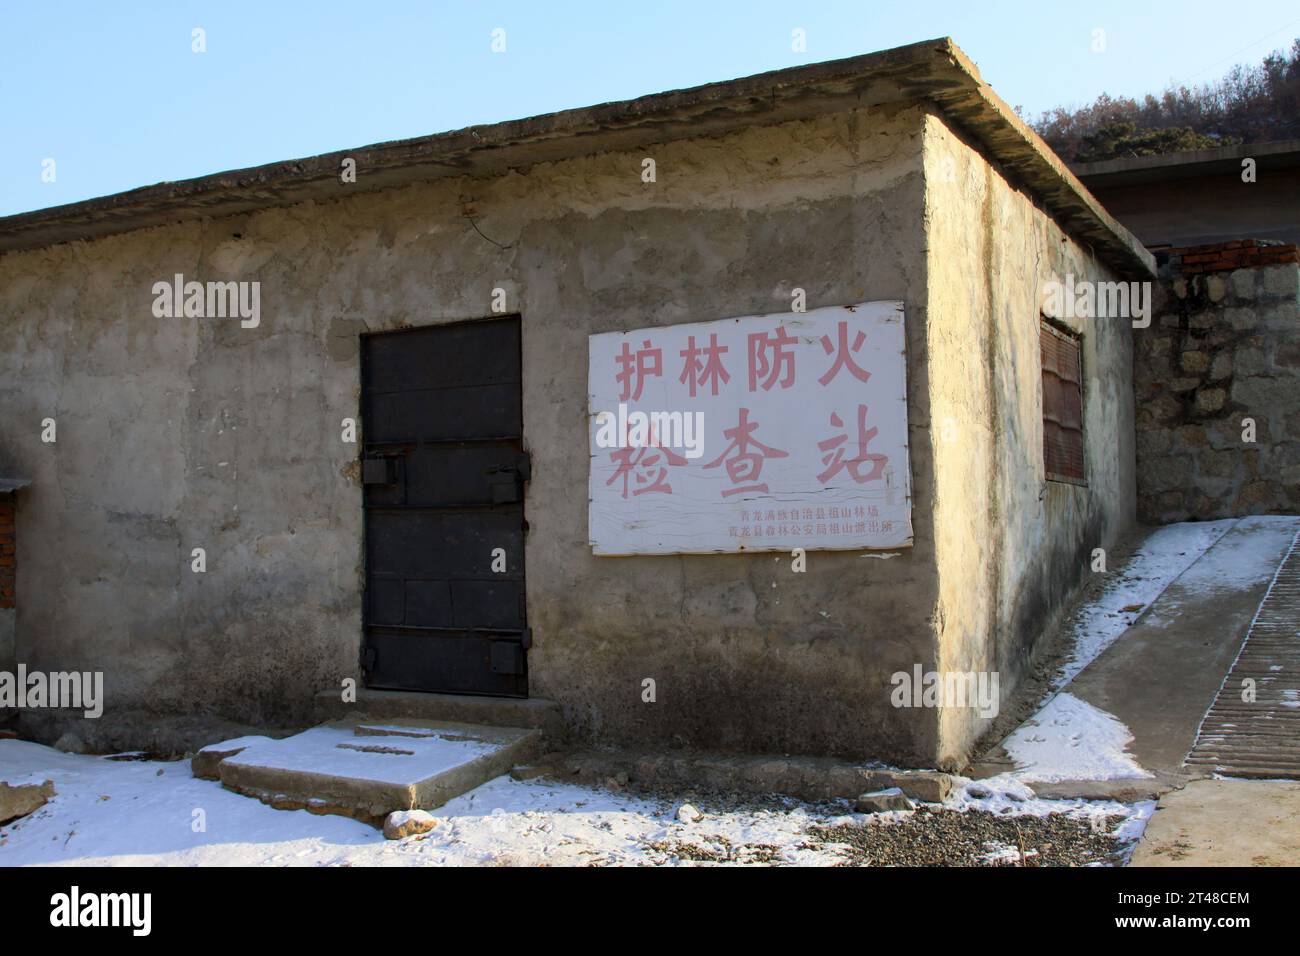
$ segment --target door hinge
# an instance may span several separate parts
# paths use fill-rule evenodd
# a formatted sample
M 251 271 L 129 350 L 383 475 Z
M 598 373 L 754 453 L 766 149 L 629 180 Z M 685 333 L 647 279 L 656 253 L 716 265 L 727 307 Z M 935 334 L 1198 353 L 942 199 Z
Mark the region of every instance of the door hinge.
M 362 651 L 361 659 L 362 669 L 364 673 L 369 673 L 373 670 L 377 661 L 377 654 L 376 649 L 372 646 L 368 646 Z

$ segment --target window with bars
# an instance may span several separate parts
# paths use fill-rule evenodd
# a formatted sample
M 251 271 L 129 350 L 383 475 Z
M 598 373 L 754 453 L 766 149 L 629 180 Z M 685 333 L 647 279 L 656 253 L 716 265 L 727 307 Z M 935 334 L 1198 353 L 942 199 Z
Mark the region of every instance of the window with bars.
M 1043 443 L 1046 479 L 1086 485 L 1083 430 L 1082 353 L 1080 338 L 1063 332 L 1043 320 L 1040 327 L 1040 340 L 1043 407 Z

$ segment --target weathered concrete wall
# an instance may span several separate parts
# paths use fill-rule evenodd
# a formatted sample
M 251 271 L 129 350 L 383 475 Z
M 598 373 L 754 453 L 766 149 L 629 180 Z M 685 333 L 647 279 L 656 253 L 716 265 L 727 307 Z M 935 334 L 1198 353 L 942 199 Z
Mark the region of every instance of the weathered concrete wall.
M 1211 519 L 1252 514 L 1300 512 L 1300 267 L 1293 262 L 1182 276 L 1180 263 L 1166 269 L 1158 288 L 1158 310 L 1150 328 L 1136 332 L 1135 385 L 1137 400 L 1137 452 L 1140 517 L 1150 523 Z
M 1133 522 L 1135 490 L 1130 328 L 1128 320 L 1064 320 L 1083 340 L 1086 487 L 1046 480 L 1043 460 L 1040 322 L 1043 286 L 1071 274 L 1079 281 L 1110 281 L 1115 277 L 935 115 L 925 125 L 926 208 L 929 282 L 927 345 L 931 392 L 929 427 L 935 462 L 933 521 L 939 582 L 938 624 L 941 672 L 998 672 L 1001 697 L 1007 699 L 1029 664 L 1037 638 L 1049 629 L 1089 567 L 1091 549 L 1108 546 Z M 988 724 L 974 709 L 945 708 L 940 721 L 940 763 L 958 763 Z
M 16 559 L 15 522 L 16 503 L 14 493 L 0 493 L 0 672 L 7 671 L 12 672 L 16 664 L 15 652 L 16 622 L 15 599 Z
M 32 668 L 105 670 L 108 707 L 208 713 L 251 722 L 305 719 L 313 693 L 356 675 L 361 626 L 361 499 L 353 446 L 340 441 L 340 419 L 358 414 L 359 333 L 488 316 L 494 286 L 523 317 L 525 439 L 535 463 L 527 498 L 531 693 L 560 701 L 576 734 L 601 741 L 826 754 L 932 764 L 938 752 L 937 714 L 901 714 L 889 706 L 889 674 L 934 658 L 935 544 L 929 519 L 931 472 L 928 352 L 939 344 L 927 329 L 925 207 L 920 108 L 888 107 L 656 147 L 657 183 L 641 182 L 641 154 L 608 154 L 535 167 L 491 180 L 456 180 L 0 256 L 0 468 L 34 478 L 20 515 L 19 656 Z M 793 286 L 806 288 L 809 306 L 899 298 L 907 308 L 916 547 L 892 560 L 865 560 L 853 553 L 813 553 L 805 575 L 774 555 L 594 559 L 586 542 L 586 346 L 589 333 L 785 310 Z M 189 279 L 261 281 L 262 325 L 245 330 L 234 320 L 153 318 L 151 285 L 177 272 Z M 977 500 L 948 479 L 949 515 L 967 521 Z M 966 352 L 972 331 L 949 314 L 946 349 Z M 57 419 L 58 442 L 41 443 L 41 419 Z M 207 573 L 190 572 L 191 549 L 207 549 Z M 641 703 L 642 678 L 656 678 L 658 703 Z M 481 237 L 461 214 L 466 200 L 475 205 Z M 974 542 L 970 555 L 998 556 L 986 540 Z M 950 602 L 973 579 L 946 584 Z M 988 408 L 969 410 L 989 431 Z
M 11 608 L 0 609 L 0 671 L 6 671 L 13 672 L 16 665 L 16 611 Z

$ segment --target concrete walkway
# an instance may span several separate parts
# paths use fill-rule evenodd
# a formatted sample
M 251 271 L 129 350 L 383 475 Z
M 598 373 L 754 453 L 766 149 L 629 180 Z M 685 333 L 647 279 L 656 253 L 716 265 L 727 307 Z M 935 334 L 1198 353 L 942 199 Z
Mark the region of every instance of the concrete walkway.
M 1185 763 L 1203 719 L 1233 663 L 1277 569 L 1288 552 L 1300 524 L 1300 519 L 1268 516 L 1242 519 L 1169 587 L 1129 629 L 1065 688 L 1069 693 L 1118 719 L 1134 736 L 1128 750 L 1141 767 L 1158 776 L 1188 775 Z
M 1172 867 L 1185 866 L 1295 866 L 1300 863 L 1300 783 L 1288 781 L 1223 780 L 1194 780 L 1184 788 L 1164 795 L 1133 855 L 1130 866 Z
M 1240 519 L 1159 595 L 1126 631 L 978 765 L 981 777 L 1007 773 L 1029 786 L 1039 797 L 1160 801 L 1134 856 L 1131 865 L 1300 865 L 1300 783 L 1283 780 L 1213 780 L 1213 765 L 1189 759 L 1205 721 L 1300 530 L 1300 517 L 1260 516 Z M 1285 666 L 1260 659 L 1251 666 L 1284 683 L 1292 677 Z M 1269 633 L 1272 648 L 1283 630 L 1300 637 L 1300 621 Z M 1284 704 L 1300 693 L 1280 686 L 1269 693 Z M 1270 738 L 1255 735 L 1251 747 L 1267 746 Z M 1210 733 L 1223 734 L 1220 723 Z
M 1300 526 L 1300 517 L 1261 516 L 1240 519 L 1161 593 L 1131 626 L 1068 684 L 975 765 L 977 779 L 1010 772 L 1046 798 L 1152 799 L 1207 772 L 1186 763 L 1202 722 L 1241 648 L 1255 615 Z M 1033 760 L 1041 752 L 1050 759 Z

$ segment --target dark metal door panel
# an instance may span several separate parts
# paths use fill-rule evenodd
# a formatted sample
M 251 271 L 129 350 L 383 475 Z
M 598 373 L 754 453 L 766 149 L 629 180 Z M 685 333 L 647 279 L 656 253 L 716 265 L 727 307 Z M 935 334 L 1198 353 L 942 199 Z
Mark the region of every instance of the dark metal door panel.
M 375 628 L 367 635 L 369 649 L 374 651 L 373 665 L 367 670 L 368 686 L 381 689 L 434 690 L 445 693 L 481 694 L 500 696 L 526 696 L 519 692 L 520 679 L 527 675 L 493 668 L 495 642 L 476 633 L 442 634 L 435 641 L 412 633 L 393 632 Z M 521 671 L 524 655 L 518 642 L 501 642 L 512 656 L 517 654 Z
M 501 442 L 452 442 L 419 445 L 399 444 L 383 447 L 380 442 L 374 442 L 376 453 L 393 459 L 395 471 L 392 483 L 366 485 L 366 506 L 450 507 L 460 505 L 476 506 L 501 503 L 505 484 L 516 485 L 526 467 L 514 445 Z
M 372 394 L 369 398 L 369 417 L 376 422 L 366 440 L 380 442 L 404 442 L 416 439 L 431 440 L 494 438 L 521 434 L 520 388 L 518 383 L 477 387 L 411 390 Z
M 530 465 L 522 447 L 522 428 L 519 323 L 517 317 L 366 336 L 363 340 L 363 417 L 366 545 L 365 670 L 369 687 L 518 696 L 527 695 L 523 491 Z

